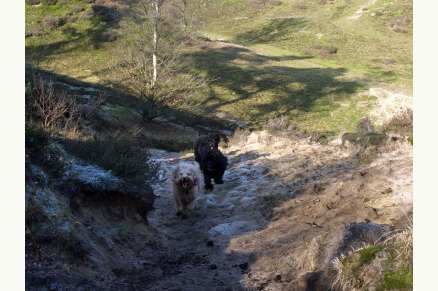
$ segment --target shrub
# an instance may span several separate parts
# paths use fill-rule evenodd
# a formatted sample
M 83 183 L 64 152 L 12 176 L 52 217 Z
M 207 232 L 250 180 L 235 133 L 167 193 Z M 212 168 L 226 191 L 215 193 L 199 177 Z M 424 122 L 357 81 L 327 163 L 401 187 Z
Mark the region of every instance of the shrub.
M 77 5 L 73 7 L 73 12 L 77 13 L 81 12 L 85 10 L 84 8 L 78 5 Z
M 43 20 L 43 23 L 45 27 L 52 30 L 57 28 L 63 25 L 63 20 L 58 16 L 47 15 Z
M 92 18 L 96 15 L 94 12 L 89 12 L 85 13 L 82 17 L 83 19 L 88 20 Z
M 67 13 L 62 19 L 63 22 L 66 23 L 73 23 L 73 22 L 77 21 L 77 17 L 73 17 L 70 13 Z
M 316 45 L 315 48 L 320 51 L 319 52 L 320 55 L 326 55 L 333 54 L 337 53 L 337 48 L 333 46 L 329 45 Z
M 26 0 L 25 3 L 29 5 L 37 5 L 41 3 L 43 1 L 41 0 Z
M 413 110 L 410 108 L 405 108 L 396 114 L 383 126 L 385 131 L 394 131 L 403 133 L 408 134 L 412 132 L 413 130 Z
M 99 40 L 105 42 L 112 42 L 116 40 L 117 40 L 117 36 L 113 34 L 114 33 L 110 31 L 106 31 L 99 34 Z
M 244 129 L 238 128 L 234 133 L 229 139 L 228 142 L 228 146 L 242 146 L 246 143 L 247 139 L 247 138 L 251 133 L 248 129 Z
M 93 4 L 92 9 L 96 16 L 97 15 L 101 16 L 101 20 L 107 22 L 109 22 L 115 20 L 118 16 L 118 15 L 117 11 L 112 8 L 104 6 L 98 5 L 94 5 Z
M 371 120 L 367 117 L 359 120 L 356 126 L 356 131 L 362 133 L 376 132 L 375 131 L 375 129 L 373 125 Z
M 287 116 L 281 116 L 279 117 L 273 118 L 269 118 L 264 127 L 264 129 L 269 129 L 276 130 L 285 131 L 290 129 L 290 122 Z
M 26 123 L 25 128 L 25 147 L 26 155 L 32 160 L 42 156 L 43 152 L 43 149 L 47 147 L 49 143 L 50 134 L 46 131 L 40 127 L 36 126 L 32 124 Z
M 54 5 L 59 1 L 57 0 L 42 0 L 41 2 L 46 5 Z
M 36 122 L 41 124 L 46 129 L 51 130 L 56 128 L 59 129 L 70 129 L 78 120 L 80 115 L 79 111 L 79 107 L 74 98 L 69 98 L 65 96 L 65 92 L 61 94 L 56 93 L 53 87 L 47 85 L 43 78 L 40 78 L 36 83 L 36 87 L 33 93 L 30 97 L 28 103 L 31 119 Z
M 313 142 L 317 142 L 321 144 L 326 144 L 328 143 L 328 139 L 326 134 L 322 132 L 317 131 L 310 133 L 310 140 Z
M 48 174 L 53 177 L 61 177 L 63 174 L 68 163 L 62 157 L 62 153 L 55 147 L 51 144 L 50 133 L 39 125 L 31 122 L 27 122 L 25 128 L 25 141 L 26 167 L 29 162 L 36 164 L 44 170 Z M 26 177 L 30 173 L 26 170 Z
M 42 29 L 38 27 L 38 28 L 35 29 L 31 31 L 26 32 L 25 37 L 28 38 L 26 37 L 38 36 L 47 35 L 47 32 L 46 32 Z
M 140 144 L 131 136 L 127 133 L 120 134 L 116 132 L 114 136 L 96 137 L 90 140 L 72 140 L 64 142 L 66 150 L 91 163 L 95 163 L 105 169 L 110 170 L 115 174 L 134 183 L 141 184 L 154 178 L 156 169 L 154 165 L 149 160 L 150 155 L 148 149 Z
M 275 6 L 279 6 L 283 4 L 283 2 L 281 1 L 275 0 L 271 0 L 267 2 L 270 3 L 268 4 Z

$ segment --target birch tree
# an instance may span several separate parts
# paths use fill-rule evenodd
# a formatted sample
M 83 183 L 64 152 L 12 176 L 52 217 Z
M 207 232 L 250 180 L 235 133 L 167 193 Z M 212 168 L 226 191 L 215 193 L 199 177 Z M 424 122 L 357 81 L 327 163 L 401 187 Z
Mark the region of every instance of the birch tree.
M 154 87 L 156 81 L 158 76 L 157 69 L 157 61 L 158 41 L 158 24 L 160 16 L 160 8 L 163 2 L 163 0 L 153 0 L 152 3 L 153 3 L 152 7 L 154 12 L 154 17 L 153 45 L 153 74 L 152 87 Z
M 185 0 L 142 0 L 136 4 L 132 4 L 132 20 L 128 27 L 131 31 L 128 36 L 122 38 L 117 63 L 114 67 L 113 74 L 111 81 L 125 91 L 139 97 L 143 102 L 142 114 L 145 119 L 149 120 L 162 114 L 163 108 L 170 107 L 192 106 L 190 96 L 199 88 L 206 84 L 207 80 L 194 73 L 193 66 L 189 55 L 184 55 L 182 48 L 188 38 L 185 33 L 187 21 L 185 17 Z M 170 7 L 177 7 L 180 13 L 170 12 Z M 180 21 L 181 25 L 174 25 Z

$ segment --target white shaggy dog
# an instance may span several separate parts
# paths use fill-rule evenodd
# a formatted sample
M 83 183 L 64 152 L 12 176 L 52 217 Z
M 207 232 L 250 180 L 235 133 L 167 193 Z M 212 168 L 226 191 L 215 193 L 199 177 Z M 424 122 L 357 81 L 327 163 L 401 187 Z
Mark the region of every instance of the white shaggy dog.
M 193 209 L 193 203 L 198 195 L 203 193 L 204 185 L 201 173 L 198 164 L 194 165 L 188 163 L 180 162 L 174 170 L 172 175 L 173 187 L 173 194 L 175 202 L 176 208 L 176 215 L 178 216 L 182 215 L 182 218 L 185 219 L 188 217 L 187 214 L 188 209 Z

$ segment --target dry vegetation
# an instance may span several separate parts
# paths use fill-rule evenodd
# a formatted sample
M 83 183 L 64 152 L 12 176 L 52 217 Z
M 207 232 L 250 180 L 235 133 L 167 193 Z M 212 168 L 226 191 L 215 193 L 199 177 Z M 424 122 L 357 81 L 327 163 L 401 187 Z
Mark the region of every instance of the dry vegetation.
M 80 115 L 80 110 L 75 98 L 71 98 L 67 97 L 65 92 L 61 93 L 56 93 L 54 88 L 46 81 L 41 77 L 36 79 L 34 83 L 36 86 L 26 99 L 28 100 L 27 109 L 29 118 L 29 122 L 40 124 L 45 130 L 52 131 L 55 129 L 69 130 L 77 126 Z
M 374 244 L 353 251 L 334 260 L 333 265 L 337 272 L 337 276 L 332 286 L 344 290 L 359 290 L 363 291 L 372 289 L 377 290 L 412 290 L 413 284 L 413 229 L 412 225 L 404 230 L 398 231 L 383 237 Z

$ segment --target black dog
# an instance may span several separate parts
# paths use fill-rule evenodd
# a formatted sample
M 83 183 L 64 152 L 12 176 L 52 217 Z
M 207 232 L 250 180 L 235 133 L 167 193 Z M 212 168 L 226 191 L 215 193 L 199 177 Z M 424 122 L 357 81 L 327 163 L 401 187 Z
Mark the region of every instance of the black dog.
M 205 147 L 211 149 L 218 149 L 218 145 L 220 141 L 220 137 L 219 134 L 215 133 L 211 133 L 207 135 L 202 135 L 198 137 L 194 144 L 194 150 L 195 160 L 199 163 L 200 163 L 202 152 L 204 148 Z
M 211 180 L 213 177 L 215 184 L 223 184 L 223 176 L 225 171 L 228 164 L 227 158 L 221 153 L 221 151 L 215 148 L 204 147 L 201 154 L 199 164 L 204 176 L 204 182 L 206 190 L 212 190 L 213 186 Z

